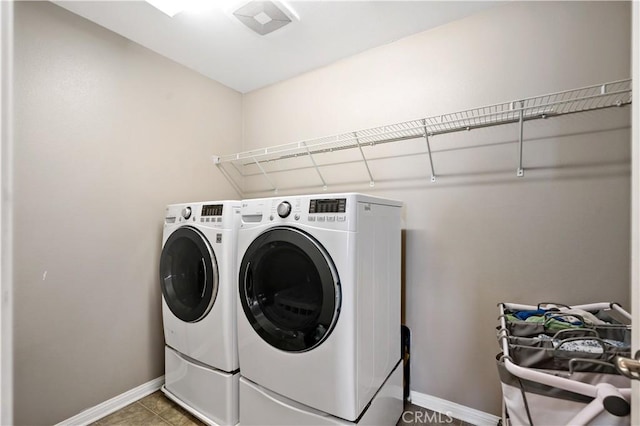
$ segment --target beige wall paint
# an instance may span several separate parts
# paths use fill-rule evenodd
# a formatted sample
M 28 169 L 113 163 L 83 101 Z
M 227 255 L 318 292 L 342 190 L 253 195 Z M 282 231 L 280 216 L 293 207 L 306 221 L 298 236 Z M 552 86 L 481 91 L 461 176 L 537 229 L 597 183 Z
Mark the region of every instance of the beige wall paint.
M 370 163 L 378 182 L 371 190 L 362 164 L 325 169 L 330 191 L 353 190 L 404 200 L 405 245 L 404 250 L 405 321 L 413 331 L 412 389 L 498 415 L 500 394 L 494 358 L 498 350 L 495 334 L 498 301 L 533 303 L 548 300 L 572 303 L 616 300 L 629 308 L 630 108 L 624 108 L 527 123 L 525 129 L 525 178 L 517 178 L 517 127 L 507 126 L 433 138 L 435 168 L 441 175 L 437 184 L 431 184 L 425 155 Z M 631 28 L 629 2 L 512 2 L 471 17 L 381 47 L 244 96 L 244 146 L 245 150 L 402 121 L 629 77 Z M 273 174 L 281 193 L 322 192 L 321 187 L 300 186 L 319 179 L 312 173 L 302 183 L 298 174 Z M 252 195 L 266 195 L 264 181 L 248 178 L 246 190 Z M 380 148 L 383 153 L 404 151 L 404 143 Z
M 238 197 L 213 165 L 209 156 L 215 152 L 234 152 L 241 142 L 241 95 L 48 2 L 16 2 L 15 15 L 15 305 L 15 424 L 54 424 L 92 406 L 164 374 L 161 307 L 157 271 L 165 204 L 198 200 L 234 198 Z

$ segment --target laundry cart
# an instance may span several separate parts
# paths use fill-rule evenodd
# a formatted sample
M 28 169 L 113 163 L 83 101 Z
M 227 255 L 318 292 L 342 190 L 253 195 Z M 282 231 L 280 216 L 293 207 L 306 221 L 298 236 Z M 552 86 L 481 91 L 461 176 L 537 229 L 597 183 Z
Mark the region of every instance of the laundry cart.
M 631 387 L 630 380 L 618 372 L 614 363 L 617 356 L 630 357 L 631 329 L 631 315 L 615 303 L 599 303 L 574 306 L 546 303 L 528 305 L 501 303 L 499 309 L 498 341 L 502 350 L 496 358 L 503 395 L 503 425 L 608 425 L 630 425 L 630 405 Z

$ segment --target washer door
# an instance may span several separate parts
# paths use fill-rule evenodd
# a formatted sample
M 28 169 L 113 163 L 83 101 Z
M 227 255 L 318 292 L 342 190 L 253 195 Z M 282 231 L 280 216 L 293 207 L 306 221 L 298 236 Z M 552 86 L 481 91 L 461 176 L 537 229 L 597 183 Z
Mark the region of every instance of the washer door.
M 197 322 L 206 316 L 213 306 L 218 290 L 218 270 L 215 256 L 208 242 L 202 233 L 194 228 L 186 226 L 180 228 L 170 235 L 163 248 L 160 260 L 160 281 L 164 299 L 172 313 L 178 318 L 186 322 Z
M 247 249 L 240 265 L 239 288 L 242 307 L 248 320 L 259 335 L 267 342 L 278 349 L 295 352 L 310 350 L 323 342 L 331 333 L 339 315 L 341 295 L 339 278 L 335 267 L 328 254 L 313 237 L 297 229 L 285 227 L 275 227 L 258 236 Z

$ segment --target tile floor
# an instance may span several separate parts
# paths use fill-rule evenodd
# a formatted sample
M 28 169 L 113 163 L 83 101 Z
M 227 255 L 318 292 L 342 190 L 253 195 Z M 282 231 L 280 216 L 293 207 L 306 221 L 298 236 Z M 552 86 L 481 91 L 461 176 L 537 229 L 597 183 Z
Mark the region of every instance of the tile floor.
M 205 425 L 181 407 L 165 397 L 161 391 L 157 391 L 105 417 L 92 424 L 92 426 L 113 426 L 120 425 L 143 426 L 191 426 L 195 425 L 200 426 Z
M 157 391 L 103 418 L 92 424 L 94 426 L 114 426 L 118 425 L 135 426 L 200 426 L 205 425 L 169 399 L 161 392 Z M 422 425 L 424 426 L 441 425 L 464 426 L 473 426 L 468 423 L 453 419 L 443 414 L 436 413 L 411 404 L 408 404 L 402 417 L 396 426 Z

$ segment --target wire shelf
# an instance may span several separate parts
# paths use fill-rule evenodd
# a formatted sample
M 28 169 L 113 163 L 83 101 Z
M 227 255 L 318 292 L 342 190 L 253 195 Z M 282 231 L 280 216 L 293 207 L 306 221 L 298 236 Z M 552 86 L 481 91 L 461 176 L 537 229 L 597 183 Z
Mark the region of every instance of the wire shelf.
M 632 79 L 627 79 L 601 84 L 476 108 L 345 133 L 226 155 L 214 156 L 214 161 L 240 193 L 239 186 L 222 166 L 226 163 L 231 163 L 241 178 L 249 175 L 242 171 L 247 166 L 257 167 L 271 185 L 273 189 L 277 191 L 263 167 L 263 163 L 305 156 L 309 156 L 325 188 L 327 186 L 320 170 L 313 157 L 318 154 L 350 149 L 358 149 L 366 166 L 372 187 L 374 181 L 369 169 L 362 147 L 420 138 L 426 138 L 432 174 L 432 181 L 436 181 L 429 143 L 429 137 L 444 134 L 512 123 L 520 123 L 520 145 L 522 145 L 522 124 L 527 121 L 612 107 L 624 106 L 631 103 Z M 520 147 L 518 177 L 523 175 L 521 147 Z

